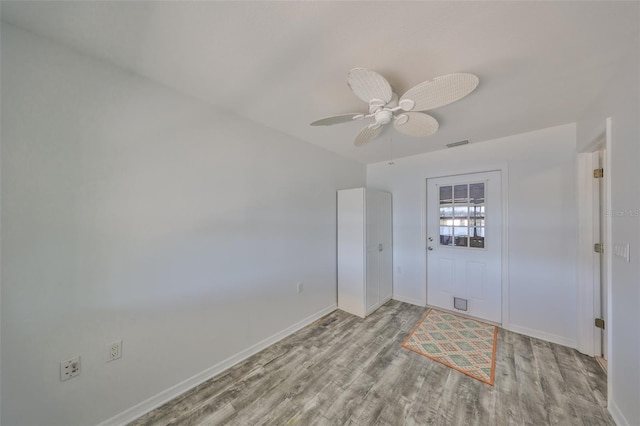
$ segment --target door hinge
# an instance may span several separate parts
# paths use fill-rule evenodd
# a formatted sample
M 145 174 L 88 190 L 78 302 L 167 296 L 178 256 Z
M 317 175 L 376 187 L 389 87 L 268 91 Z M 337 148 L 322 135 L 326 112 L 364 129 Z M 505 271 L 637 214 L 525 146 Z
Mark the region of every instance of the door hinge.
M 600 328 L 604 330 L 605 328 L 605 323 L 604 319 L 600 318 L 596 318 L 595 321 L 595 327 Z
M 603 178 L 604 176 L 604 170 L 603 168 L 593 169 L 593 174 L 594 178 Z
M 594 252 L 602 254 L 604 253 L 604 244 L 602 243 L 595 243 L 594 246 Z

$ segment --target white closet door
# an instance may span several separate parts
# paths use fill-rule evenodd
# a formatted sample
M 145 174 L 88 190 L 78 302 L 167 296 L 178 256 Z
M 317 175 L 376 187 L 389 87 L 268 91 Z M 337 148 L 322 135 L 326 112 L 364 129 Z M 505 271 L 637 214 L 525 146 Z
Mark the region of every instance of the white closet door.
M 366 315 L 365 299 L 366 261 L 365 239 L 364 192 L 364 188 L 357 188 L 338 191 L 338 219 L 337 223 L 338 243 L 338 308 L 362 317 Z
M 376 191 L 366 190 L 366 227 L 367 231 L 366 236 L 366 309 L 368 314 L 379 306 L 380 298 L 380 277 L 379 246 L 380 242 L 379 221 L 379 193 Z
M 392 281 L 391 194 L 362 188 L 338 191 L 338 309 L 363 317 L 373 312 L 383 303 L 390 299 L 392 294 Z
M 392 198 L 390 193 L 381 193 L 379 213 L 379 227 L 380 239 L 382 243 L 382 249 L 380 263 L 380 301 L 383 303 L 392 298 L 392 276 L 393 268 L 392 264 L 393 258 L 392 251 L 393 247 L 392 236 Z

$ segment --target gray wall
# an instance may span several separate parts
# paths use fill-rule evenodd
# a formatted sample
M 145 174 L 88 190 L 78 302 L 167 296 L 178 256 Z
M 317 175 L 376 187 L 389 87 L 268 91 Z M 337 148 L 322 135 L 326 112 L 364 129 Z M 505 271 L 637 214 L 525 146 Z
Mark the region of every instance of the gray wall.
M 426 178 L 502 169 L 507 186 L 502 198 L 508 213 L 504 218 L 507 229 L 506 275 L 503 279 L 503 312 L 502 325 L 507 329 L 575 348 L 577 343 L 576 306 L 577 221 L 575 187 L 575 125 L 570 124 L 395 160 L 393 166 L 381 162 L 367 167 L 367 185 L 393 192 L 394 248 L 394 298 L 421 305 L 426 304 Z
M 611 184 L 610 194 L 612 209 L 611 215 L 613 244 L 630 243 L 630 263 L 614 256 L 610 265 L 612 277 L 611 290 L 611 323 L 609 327 L 612 343 L 609 365 L 610 380 L 612 387 L 610 394 L 610 410 L 620 424 L 640 425 L 640 327 L 640 216 L 640 35 L 636 35 L 635 44 L 628 54 L 627 63 L 621 68 L 618 76 L 610 82 L 609 88 L 592 106 L 578 123 L 577 128 L 578 150 L 588 150 L 605 129 L 605 119 L 610 116 L 612 129 L 610 153 L 611 169 L 607 175 Z M 640 4 L 636 4 L 637 15 L 640 22 Z
M 99 423 L 336 304 L 336 190 L 365 184 L 365 167 L 274 131 L 210 108 L 205 104 L 2 23 L 2 308 L 2 425 L 86 425 Z M 59 362 L 74 355 L 82 355 L 82 375 L 64 383 L 59 381 Z M 123 338 L 123 359 L 106 363 L 106 344 Z M 296 282 L 304 282 L 303 294 L 296 294 Z

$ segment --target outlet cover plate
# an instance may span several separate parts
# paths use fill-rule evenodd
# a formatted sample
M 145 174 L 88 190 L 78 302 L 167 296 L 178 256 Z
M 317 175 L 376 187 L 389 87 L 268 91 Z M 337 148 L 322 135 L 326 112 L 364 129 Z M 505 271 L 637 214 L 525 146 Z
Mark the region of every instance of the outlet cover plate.
M 116 360 L 122 357 L 122 340 L 118 340 L 120 341 L 113 342 L 107 345 L 107 360 L 108 362 Z
M 65 381 L 77 376 L 80 374 L 80 356 L 79 356 L 60 362 L 60 377 L 61 381 Z

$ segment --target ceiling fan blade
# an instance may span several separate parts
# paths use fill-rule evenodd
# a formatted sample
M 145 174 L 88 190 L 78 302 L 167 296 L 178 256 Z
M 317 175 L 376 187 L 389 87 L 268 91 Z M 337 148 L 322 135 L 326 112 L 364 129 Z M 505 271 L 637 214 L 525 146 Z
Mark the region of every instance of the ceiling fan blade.
M 372 129 L 368 126 L 363 128 L 356 137 L 354 143 L 355 146 L 361 146 L 369 142 L 378 136 L 382 130 L 382 126 L 377 127 Z
M 439 124 L 432 116 L 422 112 L 407 112 L 398 116 L 398 120 L 394 121 L 394 127 L 400 132 L 406 135 L 414 137 L 423 137 L 432 135 L 438 130 Z M 407 115 L 407 120 L 401 120 L 402 115 Z
M 315 121 L 310 124 L 313 126 L 326 126 L 348 122 L 364 118 L 364 114 L 358 113 L 348 113 L 350 114 L 345 114 L 328 117 L 321 119 Z
M 381 75 L 374 71 L 364 68 L 355 68 L 350 71 L 348 78 L 348 84 L 354 94 L 367 103 L 374 99 L 380 99 L 386 104 L 392 99 L 392 88 L 386 79 Z
M 464 73 L 456 73 L 438 77 L 432 80 L 421 83 L 408 90 L 400 99 L 400 104 L 404 100 L 413 100 L 415 104 L 412 109 L 414 111 L 421 111 L 434 109 L 456 101 L 470 94 L 477 86 L 479 82 L 478 77 L 472 74 Z

